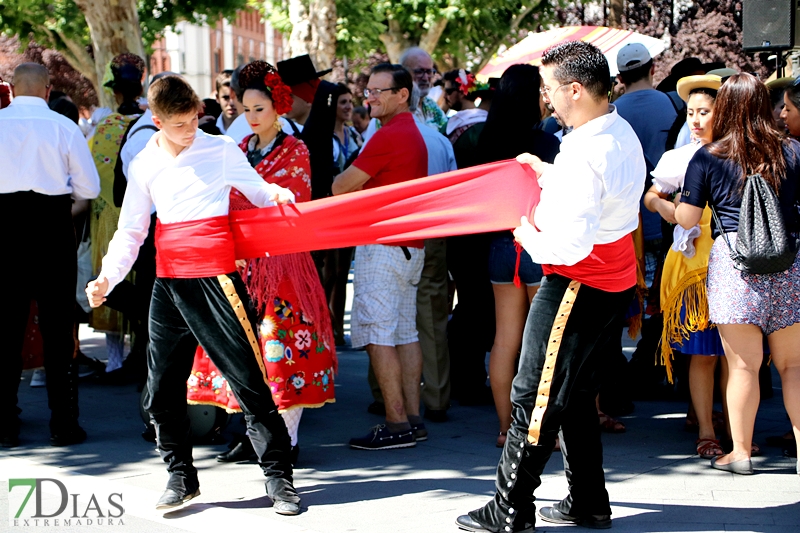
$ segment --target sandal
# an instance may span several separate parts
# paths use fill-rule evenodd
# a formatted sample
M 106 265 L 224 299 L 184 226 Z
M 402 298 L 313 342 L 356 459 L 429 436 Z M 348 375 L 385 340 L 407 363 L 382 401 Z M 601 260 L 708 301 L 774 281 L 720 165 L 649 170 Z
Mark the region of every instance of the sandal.
M 500 431 L 498 438 L 497 436 L 496 447 L 499 448 L 503 448 L 505 444 L 507 436 L 507 432 Z
M 697 439 L 696 444 L 696 451 L 699 456 L 704 459 L 709 459 L 724 455 L 725 453 L 717 439 L 707 439 Z
M 623 433 L 627 430 L 624 424 L 618 420 L 611 417 L 604 413 L 598 413 L 599 420 L 600 426 L 601 431 L 612 433 Z

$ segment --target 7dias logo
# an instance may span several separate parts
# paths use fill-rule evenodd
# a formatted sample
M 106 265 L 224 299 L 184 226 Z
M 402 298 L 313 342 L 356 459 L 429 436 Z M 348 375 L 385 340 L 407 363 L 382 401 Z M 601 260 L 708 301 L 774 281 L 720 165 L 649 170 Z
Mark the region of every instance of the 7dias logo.
M 89 495 L 69 492 L 64 484 L 59 480 L 47 478 L 33 478 L 29 479 L 9 479 L 9 519 L 11 527 L 29 527 L 110 526 L 124 525 L 122 519 L 124 512 L 121 493 L 113 493 L 99 497 L 93 493 Z M 30 498 L 35 494 L 32 502 Z

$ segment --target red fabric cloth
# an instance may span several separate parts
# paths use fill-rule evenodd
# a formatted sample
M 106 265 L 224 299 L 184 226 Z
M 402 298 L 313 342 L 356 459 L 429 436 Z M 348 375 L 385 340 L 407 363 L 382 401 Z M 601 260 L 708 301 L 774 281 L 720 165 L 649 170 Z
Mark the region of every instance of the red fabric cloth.
M 362 150 L 353 165 L 371 176 L 364 186 L 365 190 L 403 182 L 427 176 L 428 172 L 427 149 L 412 113 L 400 113 L 391 119 L 376 132 Z M 423 241 L 399 242 L 395 245 L 419 248 L 424 246 Z
M 614 242 L 600 245 L 596 244 L 588 257 L 572 266 L 558 265 L 543 265 L 543 271 L 545 275 L 553 273 L 559 274 L 587 285 L 594 288 L 609 292 L 621 292 L 635 286 L 637 282 L 636 259 L 632 236 L 629 234 Z
M 208 218 L 184 222 L 164 224 L 157 220 L 155 235 L 157 276 L 163 278 L 193 278 L 210 277 L 235 271 L 235 254 L 228 215 Z
M 290 86 L 290 88 L 293 94 L 310 104 L 313 103 L 316 91 L 320 83 L 320 79 L 315 79 L 309 81 L 303 82 L 299 84 Z
M 533 207 L 538 203 L 540 190 L 533 170 L 529 166 L 510 160 L 460 170 L 373 189 L 297 204 L 234 212 L 230 214 L 237 258 L 251 258 L 313 250 L 340 248 L 369 244 L 395 244 L 399 241 L 415 240 L 513 229 L 519 225 L 521 215 L 530 216 Z

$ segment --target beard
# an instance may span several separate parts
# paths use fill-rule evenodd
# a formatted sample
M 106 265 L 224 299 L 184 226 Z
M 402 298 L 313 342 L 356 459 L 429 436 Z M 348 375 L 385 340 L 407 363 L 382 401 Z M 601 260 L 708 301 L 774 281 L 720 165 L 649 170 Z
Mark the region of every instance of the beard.
M 545 103 L 544 105 L 554 119 L 561 128 L 564 128 L 565 126 L 561 118 L 557 113 L 551 103 Z

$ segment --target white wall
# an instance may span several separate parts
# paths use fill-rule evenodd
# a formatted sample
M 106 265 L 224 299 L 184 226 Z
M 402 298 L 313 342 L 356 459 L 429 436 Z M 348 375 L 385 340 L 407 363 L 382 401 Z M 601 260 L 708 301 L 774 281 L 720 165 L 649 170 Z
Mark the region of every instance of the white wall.
M 166 49 L 171 61 L 172 70 L 183 75 L 201 98 L 206 98 L 212 93 L 212 88 L 210 67 L 211 63 L 210 38 L 210 28 L 204 25 L 202 26 L 181 22 L 176 25 L 175 31 L 167 31 L 165 35 Z

